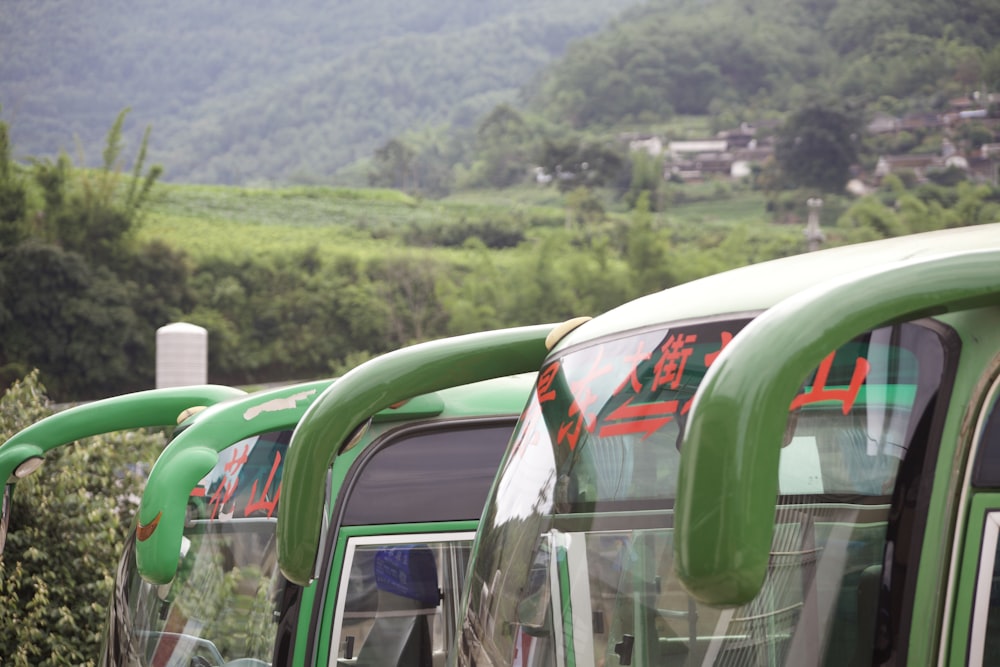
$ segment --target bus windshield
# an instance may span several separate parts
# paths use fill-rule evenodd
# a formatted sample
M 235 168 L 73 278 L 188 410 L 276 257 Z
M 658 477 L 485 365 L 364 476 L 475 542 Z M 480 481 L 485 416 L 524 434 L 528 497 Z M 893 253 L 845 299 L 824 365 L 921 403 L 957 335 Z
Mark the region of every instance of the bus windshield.
M 717 355 L 749 320 L 731 320 L 638 331 L 567 350 L 545 362 L 489 500 L 475 548 L 458 651 L 458 665 L 636 665 L 851 664 L 860 655 L 870 660 L 884 555 L 895 537 L 886 530 L 895 490 L 903 485 L 908 461 L 924 456 L 928 425 L 944 374 L 944 346 L 936 331 L 912 322 L 869 331 L 829 354 L 807 379 L 789 407 L 790 421 L 781 448 L 777 510 L 768 576 L 757 598 L 739 608 L 719 609 L 698 603 L 680 585 L 673 568 L 673 511 L 682 431 L 696 388 Z
M 275 538 L 281 472 L 292 430 L 282 430 L 246 438 L 221 451 L 217 466 L 195 486 L 188 505 L 177 574 L 169 584 L 157 586 L 144 581 L 136 567 L 135 534 L 131 536 L 120 563 L 106 642 L 111 664 L 153 666 L 176 665 L 210 667 L 232 664 L 247 666 L 270 664 L 276 634 L 274 626 L 284 580 L 277 569 Z

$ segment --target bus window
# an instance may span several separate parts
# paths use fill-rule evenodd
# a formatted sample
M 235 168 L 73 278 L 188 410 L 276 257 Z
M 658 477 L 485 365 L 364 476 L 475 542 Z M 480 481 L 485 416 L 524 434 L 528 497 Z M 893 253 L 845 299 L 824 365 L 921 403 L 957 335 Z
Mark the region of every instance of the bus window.
M 459 600 L 459 595 L 473 533 L 457 533 L 359 537 L 348 539 L 342 583 L 334 623 L 333 642 L 336 647 L 337 663 L 372 667 L 395 665 L 402 667 L 444 664 Z
M 878 596 L 862 593 L 869 578 L 881 568 L 893 493 L 901 471 L 914 450 L 923 456 L 921 416 L 932 411 L 944 372 L 943 344 L 934 330 L 909 322 L 868 331 L 832 353 L 805 381 L 789 407 L 791 426 L 781 447 L 778 510 L 775 516 L 770 565 L 760 595 L 742 606 L 721 610 L 696 601 L 683 589 L 674 569 L 674 501 L 685 418 L 696 388 L 724 344 L 747 323 L 743 320 L 706 322 L 636 333 L 573 348 L 545 363 L 482 521 L 468 588 L 470 606 L 465 617 L 459 664 L 507 665 L 515 654 L 535 665 L 679 665 L 806 664 L 818 650 L 830 664 L 848 664 L 857 652 L 871 654 L 870 636 L 857 619 L 874 617 Z M 542 625 L 522 613 L 537 597 L 538 562 L 548 557 L 551 623 Z
M 173 665 L 224 665 L 240 658 L 242 664 L 270 664 L 275 635 L 274 624 L 283 581 L 277 570 L 275 550 L 275 517 L 282 460 L 292 435 L 290 429 L 262 434 L 236 442 L 220 452 L 218 465 L 202 479 L 191 494 L 177 573 L 169 584 L 154 585 L 142 580 L 135 563 L 134 536 L 123 556 L 117 578 L 107 645 L 110 664 L 131 664 L 158 667 Z
M 968 661 L 968 665 L 991 665 L 1000 664 L 1000 539 L 1000 512 L 992 512 L 986 515 L 982 541 L 982 553 L 979 565 L 979 575 L 976 589 L 975 602 Z
M 408 432 L 396 433 L 385 443 L 379 443 L 360 465 L 346 499 L 341 525 L 350 526 L 438 521 L 478 520 L 488 492 L 513 429 L 514 419 L 509 417 L 500 421 L 459 421 L 434 429 L 418 428 Z

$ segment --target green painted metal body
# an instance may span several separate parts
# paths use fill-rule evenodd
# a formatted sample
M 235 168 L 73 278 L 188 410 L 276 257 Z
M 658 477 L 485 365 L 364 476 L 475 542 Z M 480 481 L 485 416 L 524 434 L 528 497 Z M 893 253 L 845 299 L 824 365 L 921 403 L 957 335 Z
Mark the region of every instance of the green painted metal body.
M 217 465 L 219 452 L 238 441 L 261 433 L 294 428 L 313 403 L 338 381 L 328 379 L 267 390 L 242 396 L 238 399 L 214 405 L 197 414 L 160 454 L 150 473 L 138 512 L 137 566 L 143 577 L 153 583 L 164 584 L 172 580 L 176 572 L 183 533 L 186 508 L 193 487 Z M 496 397 L 496 393 L 470 392 L 465 406 L 462 396 L 449 396 L 448 406 L 439 394 L 423 394 L 395 407 L 388 407 L 371 417 L 376 424 L 392 424 L 401 421 L 437 417 L 448 408 L 451 413 L 487 414 L 497 409 L 488 402 Z M 364 435 L 368 443 L 380 430 L 376 428 Z M 288 498 L 287 481 L 283 481 L 283 497 Z M 517 396 L 523 396 L 523 388 L 517 387 Z
M 858 333 L 891 321 L 1000 302 L 1000 250 L 954 254 L 884 266 L 854 274 L 803 291 L 766 311 L 738 334 L 713 365 L 700 386 L 691 409 L 684 442 L 676 510 L 676 551 L 678 573 L 693 597 L 713 605 L 732 606 L 745 603 L 757 594 L 767 570 L 778 484 L 778 458 L 789 405 L 808 373 L 831 351 Z M 772 358 L 775 349 L 782 350 L 782 360 Z
M 145 427 L 174 426 L 180 413 L 193 406 L 206 406 L 246 394 L 242 390 L 216 385 L 197 385 L 188 387 L 166 388 L 137 392 L 91 402 L 59 412 L 25 428 L 0 445 L 0 480 L 8 480 L 16 467 L 29 458 L 42 456 L 51 449 L 88 437 L 112 432 Z
M 554 348 L 553 353 L 568 347 L 631 330 L 688 320 L 747 314 L 755 315 L 804 290 L 848 274 L 894 263 L 995 246 L 1000 242 L 1000 225 L 983 225 L 895 238 L 874 243 L 838 247 L 761 263 L 713 275 L 639 298 L 615 308 L 574 329 Z
M 349 372 L 323 393 L 303 417 L 295 431 L 285 464 L 282 502 L 279 506 L 277 534 L 279 564 L 284 575 L 296 584 L 307 585 L 313 578 L 320 540 L 325 499 L 327 472 L 349 436 L 372 415 L 396 403 L 421 394 L 489 379 L 538 370 L 546 351 L 544 340 L 553 325 L 539 325 L 450 338 L 404 348 L 369 361 Z
M 196 385 L 187 387 L 155 389 L 122 395 L 84 404 L 56 413 L 25 428 L 0 445 L 0 479 L 5 483 L 3 504 L 0 508 L 0 553 L 2 553 L 9 524 L 9 498 L 16 478 L 14 473 L 20 465 L 31 459 L 43 459 L 48 451 L 84 438 L 128 429 L 174 426 L 183 411 L 193 407 L 210 405 L 245 394 L 243 390 L 217 385 Z
M 333 380 L 327 380 L 283 387 L 243 396 L 239 399 L 215 405 L 197 414 L 191 421 L 166 447 L 153 466 L 140 502 L 137 531 L 136 558 L 138 569 L 145 579 L 156 584 L 167 584 L 176 574 L 188 501 L 194 486 L 216 466 L 220 451 L 244 438 L 270 431 L 293 427 L 312 402 Z
M 962 664 L 968 632 L 969 610 L 954 613 L 955 605 L 970 598 L 971 591 L 963 589 L 957 603 L 949 598 L 949 577 L 965 585 L 977 567 L 978 527 L 963 524 L 968 511 L 962 494 L 974 426 L 989 382 L 1000 373 L 999 310 L 996 305 L 1000 243 L 1000 223 L 914 235 L 866 244 L 829 249 L 740 268 L 688 283 L 623 304 L 570 332 L 553 348 L 551 357 L 632 331 L 718 319 L 758 318 L 718 357 L 694 402 L 682 454 L 680 496 L 676 502 L 677 562 L 697 598 L 729 607 L 752 596 L 760 582 L 774 520 L 778 449 L 788 416 L 788 404 L 804 378 L 826 354 L 854 335 L 888 321 L 931 316 L 960 338 L 962 347 L 942 428 L 937 464 L 926 484 L 933 486 L 920 555 L 910 627 L 922 629 L 907 636 L 907 656 L 910 664 L 937 664 L 950 651 L 953 664 Z M 964 539 L 972 543 L 966 559 L 955 560 L 956 545 Z M 801 313 L 785 321 L 789 310 Z

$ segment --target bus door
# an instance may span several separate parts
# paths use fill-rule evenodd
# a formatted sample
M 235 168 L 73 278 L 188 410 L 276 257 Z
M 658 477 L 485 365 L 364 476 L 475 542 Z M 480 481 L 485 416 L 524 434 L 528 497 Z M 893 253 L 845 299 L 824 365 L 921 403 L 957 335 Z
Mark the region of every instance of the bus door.
M 990 390 L 979 419 L 971 469 L 965 489 L 969 495 L 964 547 L 959 566 L 957 590 L 953 601 L 954 615 L 950 644 L 942 648 L 942 665 L 948 658 L 949 664 L 974 666 L 1000 664 L 1000 379 L 996 379 Z
M 395 428 L 377 439 L 354 461 L 334 510 L 329 539 L 336 541 L 324 560 L 329 563 L 320 582 L 327 592 L 323 611 L 313 615 L 333 618 L 320 626 L 319 651 L 311 664 L 368 665 L 445 665 L 448 648 L 454 640 L 457 611 L 474 533 L 489 489 L 514 426 L 514 413 L 504 417 L 462 418 Z M 323 659 L 323 647 L 329 647 L 330 659 Z M 525 378 L 523 393 L 527 394 L 530 378 Z
M 386 536 L 380 535 L 351 537 L 347 539 L 341 584 L 334 618 L 332 643 L 337 647 L 337 665 L 388 665 L 445 664 L 445 648 L 453 640 L 455 615 L 474 531 Z

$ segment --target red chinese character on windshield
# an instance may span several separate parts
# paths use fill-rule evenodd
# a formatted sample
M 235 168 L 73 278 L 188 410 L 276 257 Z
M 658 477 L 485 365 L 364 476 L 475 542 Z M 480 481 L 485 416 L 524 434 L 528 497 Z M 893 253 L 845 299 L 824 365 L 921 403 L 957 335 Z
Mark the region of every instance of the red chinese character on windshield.
M 790 410 L 794 410 L 804 405 L 825 401 L 839 401 L 842 405 L 842 411 L 845 415 L 851 410 L 862 385 L 870 369 L 870 364 L 865 358 L 856 358 L 855 367 L 848 388 L 827 388 L 827 382 L 836 352 L 831 352 L 821 363 L 818 368 L 811 388 L 796 397 L 790 405 Z
M 213 519 L 226 518 L 232 515 L 232 508 L 229 507 L 229 503 L 238 485 L 238 478 L 234 478 L 224 477 L 213 494 L 210 500 L 211 513 L 209 518 Z
M 721 345 L 718 351 L 704 355 L 704 361 L 706 368 L 711 366 L 722 351 L 726 348 L 733 338 L 733 334 L 728 331 L 721 331 Z
M 604 347 L 598 349 L 598 354 L 585 376 L 576 381 L 570 383 L 571 394 L 575 397 L 568 410 L 569 421 L 565 421 L 559 426 L 557 434 L 557 443 L 562 444 L 568 444 L 572 451 L 576 448 L 581 432 L 585 429 L 589 432 L 593 431 L 596 416 L 589 411 L 599 397 L 592 392 L 591 385 L 596 379 L 611 372 L 613 366 L 603 362 Z
M 645 341 L 640 338 L 637 350 L 632 354 L 624 356 L 623 360 L 626 365 L 631 367 L 629 374 L 619 387 L 612 394 L 616 395 L 623 391 L 627 386 L 631 388 L 634 393 L 638 393 L 642 390 L 642 385 L 637 372 L 643 362 L 649 360 L 652 353 L 645 350 Z
M 630 398 L 610 413 L 600 431 L 600 436 L 605 437 L 638 433 L 643 433 L 643 439 L 647 438 L 660 428 L 671 421 L 676 416 L 678 400 L 669 400 L 633 405 L 633 398 Z
M 257 492 L 258 480 L 254 480 L 251 489 L 249 500 L 244 511 L 244 515 L 250 517 L 254 512 L 261 511 L 265 511 L 268 518 L 272 517 L 280 495 L 281 488 L 280 481 L 273 497 L 269 499 L 271 486 L 273 482 L 281 460 L 281 456 L 280 452 L 276 452 L 274 461 L 267 480 L 258 499 Z
M 247 456 L 249 449 L 249 443 L 240 448 L 233 448 L 230 460 L 224 465 L 224 469 L 227 475 L 238 475 L 239 471 L 247 462 Z
M 241 447 L 234 447 L 231 451 L 230 457 L 223 467 L 225 474 L 210 500 L 211 514 L 211 519 L 217 519 L 225 515 L 232 516 L 233 510 L 229 503 L 238 486 L 238 475 L 241 468 L 247 461 L 247 454 L 249 450 L 249 443 Z
M 657 362 L 654 370 L 655 374 L 652 391 L 656 392 L 660 387 L 669 384 L 671 389 L 677 389 L 680 385 L 686 363 L 693 351 L 692 344 L 696 342 L 697 335 L 674 334 L 669 336 L 660 348 L 662 355 Z
M 556 399 L 556 391 L 551 388 L 560 369 L 560 362 L 556 361 L 551 364 L 541 371 L 538 379 L 536 391 L 539 403 L 544 403 Z

